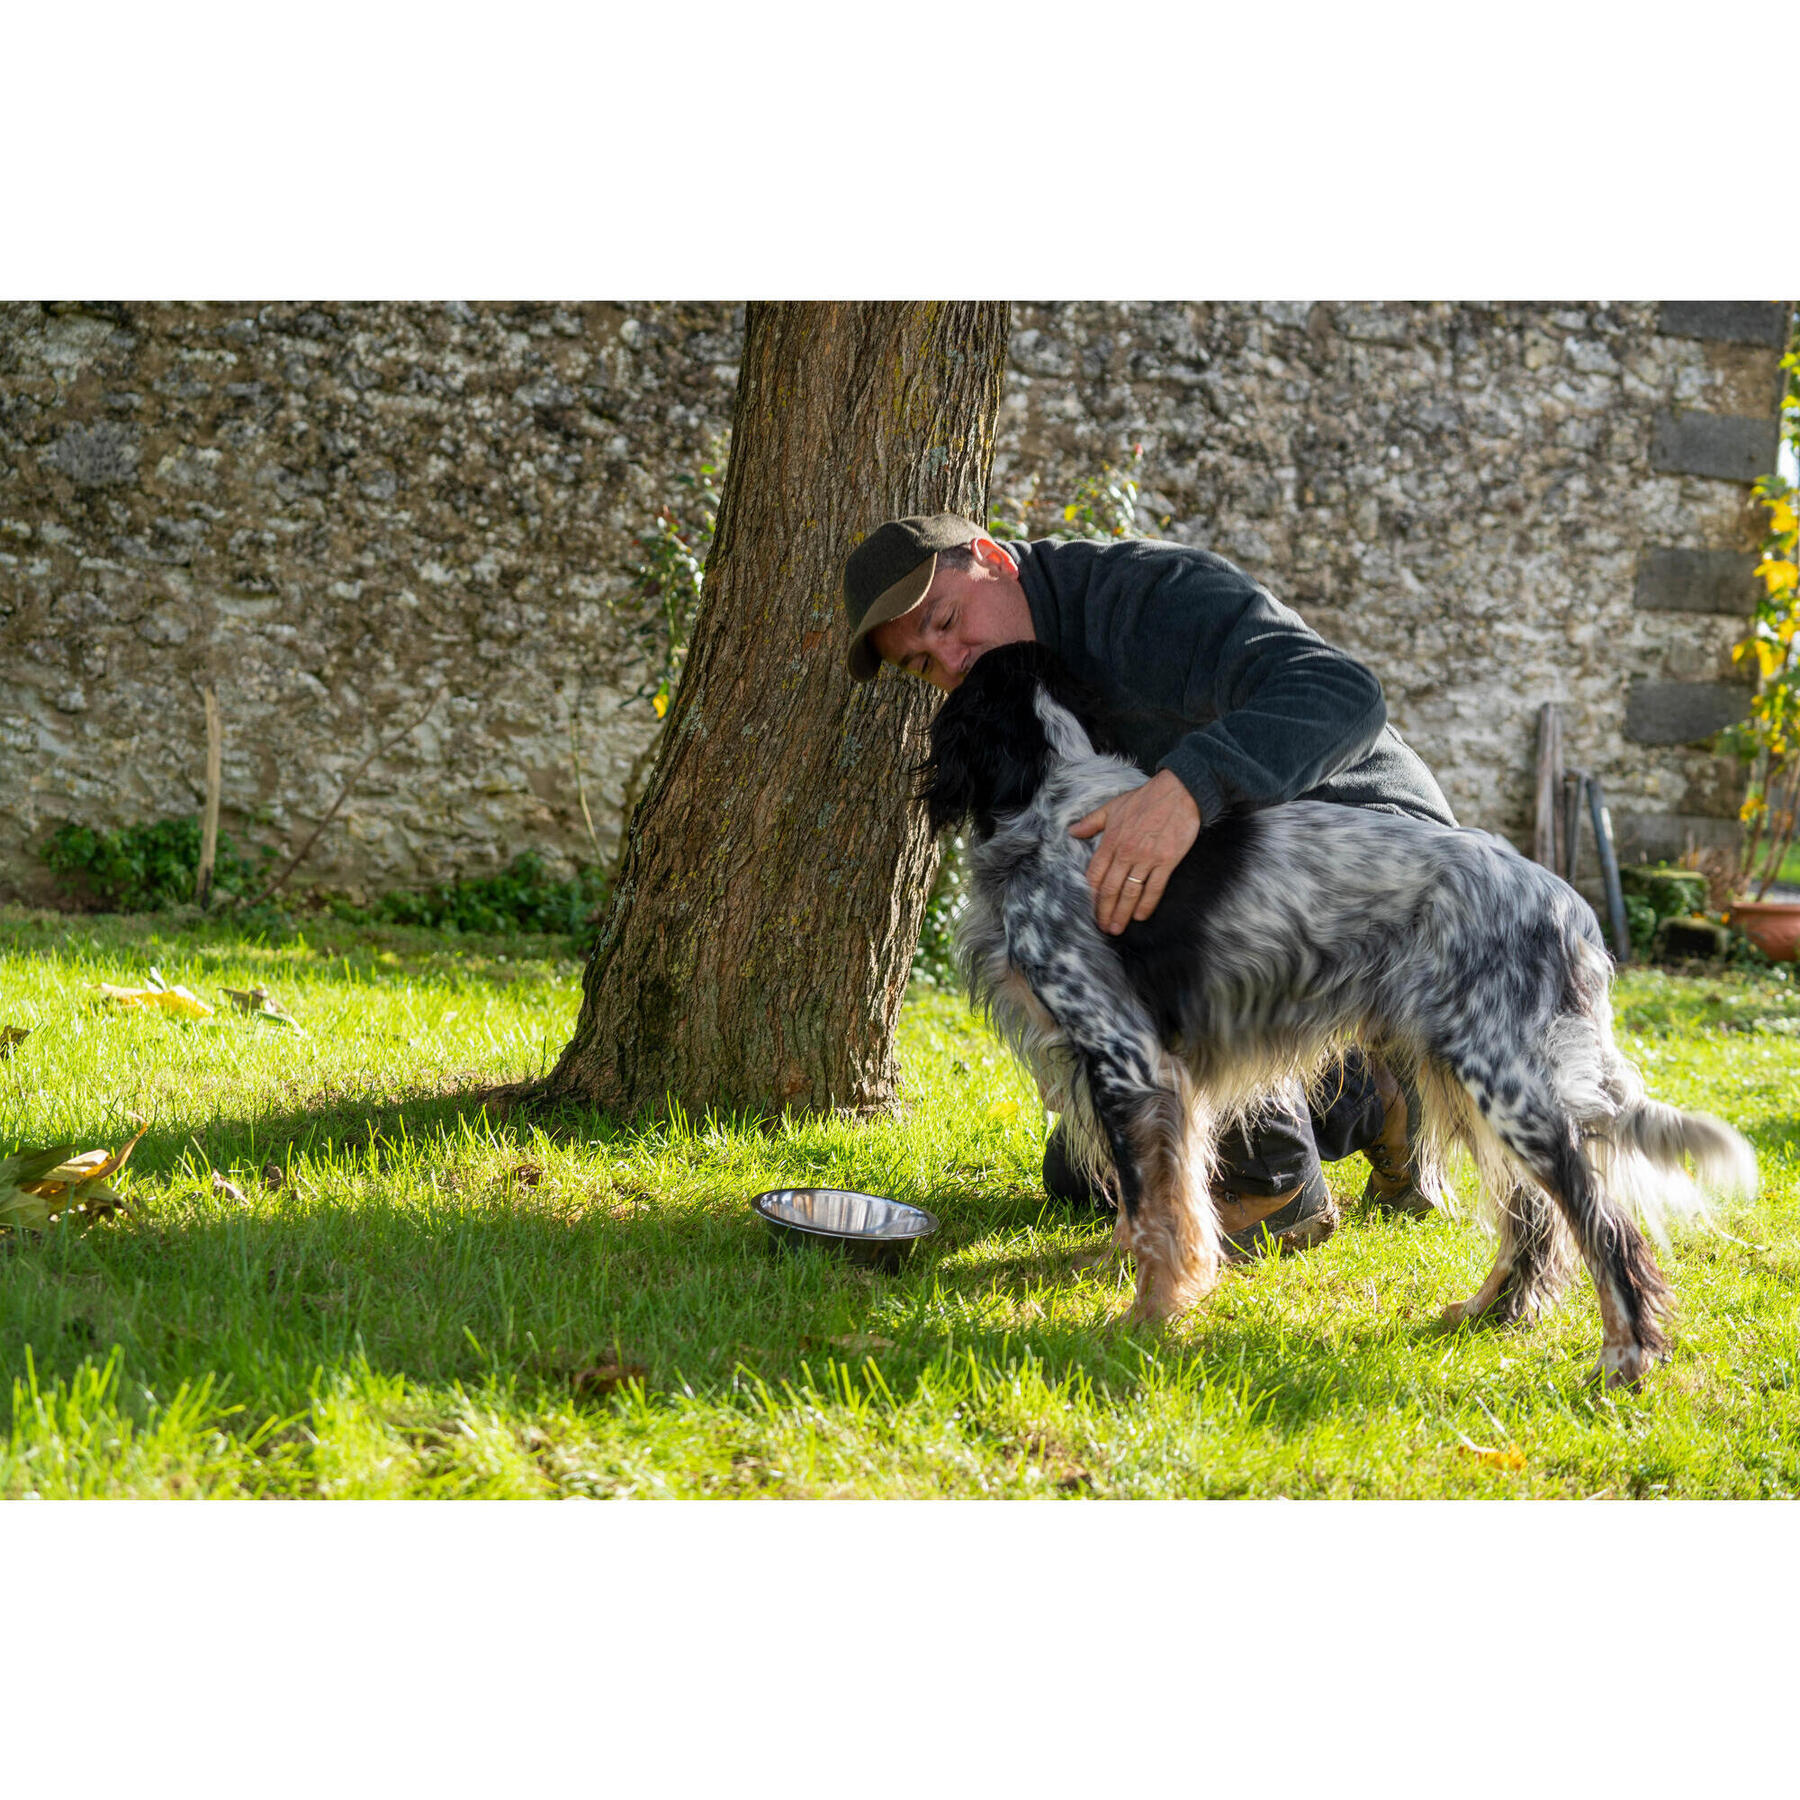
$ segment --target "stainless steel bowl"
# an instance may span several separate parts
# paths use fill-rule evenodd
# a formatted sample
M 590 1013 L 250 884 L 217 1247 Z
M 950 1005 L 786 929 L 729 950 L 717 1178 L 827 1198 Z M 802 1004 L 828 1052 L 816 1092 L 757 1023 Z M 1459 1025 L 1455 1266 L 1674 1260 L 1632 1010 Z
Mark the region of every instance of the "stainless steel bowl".
M 770 1190 L 753 1198 L 751 1206 L 769 1228 L 776 1248 L 788 1251 L 808 1246 L 835 1249 L 852 1261 L 891 1271 L 898 1268 L 918 1241 L 936 1231 L 940 1222 L 929 1211 L 893 1200 L 852 1191 L 820 1188 Z

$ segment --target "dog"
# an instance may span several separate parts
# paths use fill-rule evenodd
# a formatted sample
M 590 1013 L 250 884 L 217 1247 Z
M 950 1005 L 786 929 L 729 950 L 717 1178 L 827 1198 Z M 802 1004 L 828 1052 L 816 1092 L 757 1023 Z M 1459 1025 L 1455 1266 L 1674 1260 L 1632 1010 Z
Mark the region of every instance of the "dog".
M 984 653 L 936 713 L 917 795 L 935 832 L 961 824 L 969 835 L 967 903 L 958 927 L 958 965 L 970 999 L 1035 1076 L 1050 1108 L 1063 1114 L 1075 1160 L 1096 1184 L 1116 1178 L 1118 1246 L 1135 1260 L 1135 1320 L 1165 1320 L 1193 1306 L 1218 1280 L 1224 1246 L 1210 1191 L 1221 1130 L 1253 1116 L 1260 1097 L 1295 1076 L 1315 1085 L 1352 1042 L 1383 1059 L 1420 1097 L 1420 1185 L 1441 1183 L 1445 1158 L 1458 1144 L 1472 1152 L 1500 1243 L 1491 1274 L 1447 1321 L 1526 1322 L 1553 1298 L 1581 1259 L 1594 1281 L 1604 1325 L 1598 1377 L 1629 1386 L 1668 1351 L 1672 1297 L 1635 1215 L 1661 1238 L 1666 1214 L 1705 1211 L 1701 1189 L 1754 1193 L 1758 1170 L 1749 1144 L 1723 1121 L 1656 1102 L 1611 1038 L 1610 962 L 1593 911 L 1570 886 L 1494 836 L 1379 811 L 1303 800 L 1211 820 L 1170 878 L 1155 914 L 1112 938 L 1099 930 L 1085 873 L 1094 845 L 1068 835 L 1073 823 L 1148 777 L 1115 751 L 1108 702 L 1035 642 Z

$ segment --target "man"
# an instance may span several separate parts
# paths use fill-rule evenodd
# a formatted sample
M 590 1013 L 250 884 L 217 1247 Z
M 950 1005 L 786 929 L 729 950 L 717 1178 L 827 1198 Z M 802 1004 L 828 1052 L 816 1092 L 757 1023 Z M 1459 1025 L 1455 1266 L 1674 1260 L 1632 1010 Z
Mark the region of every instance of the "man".
M 1251 810 L 1302 797 L 1457 822 L 1429 770 L 1388 725 L 1379 681 L 1234 566 L 1209 552 L 1144 540 L 999 543 L 965 518 L 944 514 L 885 522 L 848 559 L 844 578 L 850 672 L 859 682 L 874 679 L 884 661 L 949 693 L 979 655 L 1003 643 L 1039 641 L 1110 699 L 1124 749 L 1152 778 L 1076 823 L 1073 836 L 1097 839 L 1088 873 L 1100 929 L 1116 934 L 1155 912 L 1171 873 L 1210 823 L 1231 810 Z M 1373 1170 L 1364 1198 L 1383 1209 L 1423 1217 L 1436 1203 L 1413 1182 L 1410 1142 L 1417 1111 L 1389 1070 L 1353 1051 L 1326 1105 L 1309 1105 L 1298 1089 L 1273 1099 L 1254 1124 L 1225 1141 L 1216 1200 L 1227 1236 L 1240 1252 L 1309 1248 L 1331 1234 L 1339 1216 L 1319 1165 L 1362 1150 Z M 1058 1128 L 1045 1149 L 1046 1191 L 1073 1203 L 1100 1202 L 1070 1168 Z

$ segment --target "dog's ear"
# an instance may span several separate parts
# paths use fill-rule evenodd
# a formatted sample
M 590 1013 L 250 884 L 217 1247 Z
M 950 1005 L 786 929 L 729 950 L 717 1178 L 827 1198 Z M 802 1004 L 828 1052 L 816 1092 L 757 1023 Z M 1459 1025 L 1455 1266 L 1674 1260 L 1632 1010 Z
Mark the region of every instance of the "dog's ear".
M 979 659 L 961 685 L 944 701 L 931 725 L 931 756 L 923 768 L 918 798 L 926 807 L 934 833 L 968 819 L 981 837 L 993 834 L 996 813 L 1019 810 L 1028 804 L 1043 780 L 1049 751 L 1044 730 L 1033 704 L 1037 683 L 1028 671 L 1011 667 L 997 650 Z

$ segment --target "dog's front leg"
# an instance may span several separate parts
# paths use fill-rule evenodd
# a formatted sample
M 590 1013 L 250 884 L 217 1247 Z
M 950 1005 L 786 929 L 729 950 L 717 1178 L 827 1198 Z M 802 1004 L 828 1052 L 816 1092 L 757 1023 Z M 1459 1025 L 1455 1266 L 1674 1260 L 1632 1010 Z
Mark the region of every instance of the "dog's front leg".
M 1041 1005 L 1052 1018 L 1078 1069 L 1095 1117 L 1111 1151 L 1120 1197 L 1114 1243 L 1135 1257 L 1137 1293 L 1132 1316 L 1145 1320 L 1169 1318 L 1186 1310 L 1214 1286 L 1221 1266 L 1223 1245 L 1207 1177 L 1212 1124 L 1174 1059 L 1162 1048 L 1151 1022 L 1132 998 L 1096 986 L 1077 958 L 1024 960 L 1015 949 L 1015 962 Z
M 1112 1144 L 1121 1193 L 1117 1241 L 1132 1252 L 1137 1269 L 1135 1319 L 1162 1320 L 1184 1312 L 1214 1287 L 1222 1264 L 1223 1243 L 1199 1145 L 1204 1133 L 1180 1081 L 1154 1085 L 1112 1082 L 1097 1069 L 1089 1068 L 1097 1109 Z

